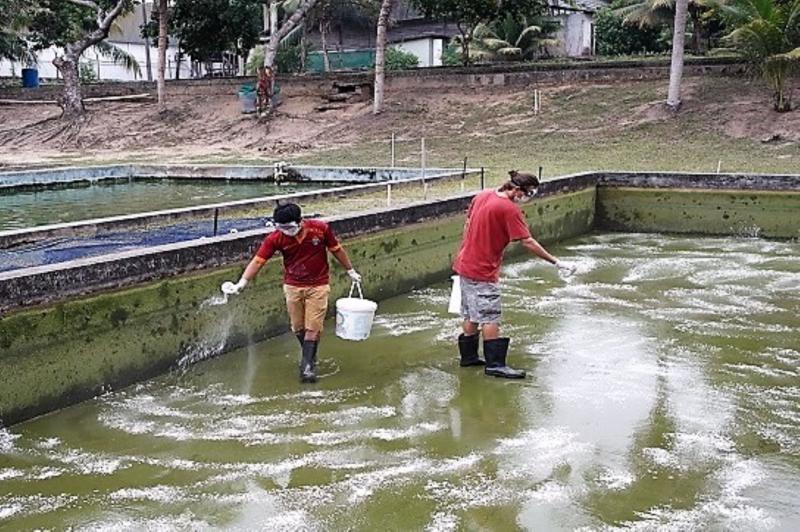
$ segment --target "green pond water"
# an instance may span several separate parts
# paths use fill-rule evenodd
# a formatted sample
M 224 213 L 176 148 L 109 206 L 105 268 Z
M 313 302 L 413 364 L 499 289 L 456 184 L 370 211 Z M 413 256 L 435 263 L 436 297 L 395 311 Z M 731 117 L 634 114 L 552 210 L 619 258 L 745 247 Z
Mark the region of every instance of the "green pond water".
M 129 182 L 110 181 L 63 188 L 51 188 L 39 190 L 10 190 L 0 191 L 0 231 L 105 217 L 192 206 L 324 188 L 331 185 L 311 184 L 293 184 L 277 185 L 273 183 L 250 181 L 200 180 L 167 180 L 136 180 Z
M 288 335 L 197 364 L 187 369 L 0 431 L 0 528 L 151 530 L 257 529 L 272 530 L 800 530 L 800 244 L 752 239 L 700 239 L 654 235 L 588 235 L 553 247 L 560 256 L 578 262 L 577 274 L 565 280 L 541 261 L 519 260 L 504 267 L 505 331 L 513 338 L 510 361 L 530 373 L 523 382 L 488 379 L 478 370 L 457 368 L 453 345 L 459 321 L 445 312 L 449 289 L 444 283 L 382 302 L 372 337 L 362 344 L 341 342 L 329 331 L 321 346 L 320 383 L 300 386 L 296 377 L 297 345 Z M 232 325 L 222 320 L 206 337 L 222 338 Z

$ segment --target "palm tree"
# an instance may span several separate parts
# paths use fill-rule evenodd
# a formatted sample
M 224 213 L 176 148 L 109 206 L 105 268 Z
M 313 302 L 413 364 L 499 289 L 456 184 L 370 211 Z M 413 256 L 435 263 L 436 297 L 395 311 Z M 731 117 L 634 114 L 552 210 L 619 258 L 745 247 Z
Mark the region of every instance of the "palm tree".
M 681 104 L 681 85 L 683 72 L 684 58 L 685 36 L 686 25 L 688 6 L 688 0 L 677 0 L 673 28 L 673 44 L 669 85 L 668 92 L 668 96 L 666 106 L 674 112 L 677 112 Z
M 766 80 L 774 92 L 774 107 L 777 112 L 791 111 L 791 89 L 786 90 L 786 81 L 800 66 L 800 0 L 785 2 L 778 0 L 727 0 L 720 6 L 729 26 L 736 28 L 723 38 L 742 54 Z
M 675 0 L 634 0 L 634 2 L 614 10 L 615 14 L 623 16 L 626 24 L 633 24 L 643 27 L 655 27 L 672 24 L 675 16 Z M 715 6 L 715 0 L 689 0 L 687 6 L 687 14 L 692 23 L 692 50 L 696 53 L 702 52 L 703 14 Z
M 373 113 L 378 114 L 383 110 L 384 92 L 385 62 L 385 53 L 387 38 L 387 32 L 389 24 L 389 18 L 394 0 L 382 0 L 380 12 L 377 24 L 375 67 L 374 100 Z
M 542 17 L 529 18 L 524 16 L 515 16 L 508 14 L 502 18 L 487 24 L 478 24 L 473 31 L 471 38 L 473 44 L 470 50 L 470 60 L 476 60 L 496 61 L 500 60 L 513 61 L 531 60 L 547 52 L 547 47 L 558 45 L 558 40 L 549 36 L 558 28 L 558 22 L 548 18 Z M 462 38 L 458 36 L 454 38 L 457 42 Z

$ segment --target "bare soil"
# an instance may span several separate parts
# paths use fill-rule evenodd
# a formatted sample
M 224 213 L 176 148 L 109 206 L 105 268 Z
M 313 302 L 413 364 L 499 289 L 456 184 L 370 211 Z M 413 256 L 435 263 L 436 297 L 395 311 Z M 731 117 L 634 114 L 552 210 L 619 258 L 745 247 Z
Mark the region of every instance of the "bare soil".
M 374 117 L 370 103 L 355 103 L 344 108 L 322 112 L 314 110 L 323 100 L 315 97 L 289 97 L 270 120 L 241 114 L 236 96 L 178 96 L 169 101 L 169 111 L 160 115 L 152 103 L 93 103 L 84 122 L 70 125 L 59 119 L 60 110 L 56 106 L 0 105 L 0 167 L 44 164 L 136 160 L 169 162 L 242 161 L 289 159 L 322 162 L 385 163 L 370 160 L 385 152 L 385 140 L 394 132 L 401 141 L 416 142 L 421 136 L 430 139 L 432 162 L 453 163 L 468 155 L 490 166 L 513 162 L 528 145 L 539 157 L 558 166 L 565 156 L 570 158 L 564 169 L 597 167 L 610 151 L 621 154 L 616 159 L 632 168 L 648 161 L 639 152 L 653 152 L 654 141 L 679 146 L 685 142 L 703 145 L 716 152 L 730 148 L 732 165 L 739 166 L 737 153 L 752 150 L 742 161 L 768 157 L 782 168 L 800 168 L 800 110 L 782 114 L 772 112 L 769 91 L 760 83 L 734 78 L 691 78 L 686 80 L 682 110 L 675 116 L 663 107 L 665 81 L 572 84 L 544 88 L 542 114 L 533 114 L 531 89 L 484 87 L 455 87 L 447 89 L 395 92 L 387 94 L 387 111 Z M 764 150 L 779 143 L 785 150 L 776 154 Z M 676 157 L 675 169 L 689 169 Z

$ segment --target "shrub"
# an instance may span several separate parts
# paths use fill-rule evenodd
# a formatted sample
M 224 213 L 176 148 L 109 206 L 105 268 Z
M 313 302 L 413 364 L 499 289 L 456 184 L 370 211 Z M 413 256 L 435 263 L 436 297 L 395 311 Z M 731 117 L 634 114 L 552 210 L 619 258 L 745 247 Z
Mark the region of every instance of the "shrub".
M 595 20 L 597 44 L 597 54 L 605 56 L 630 55 L 637 54 L 662 52 L 668 50 L 668 42 L 661 38 L 662 32 L 660 27 L 648 27 L 642 28 L 637 25 L 625 24 L 621 15 L 615 14 L 613 8 L 604 8 L 597 13 Z
M 392 47 L 387 47 L 385 54 L 385 70 L 392 71 L 410 69 L 415 68 L 419 66 L 419 60 L 417 56 L 411 53 Z

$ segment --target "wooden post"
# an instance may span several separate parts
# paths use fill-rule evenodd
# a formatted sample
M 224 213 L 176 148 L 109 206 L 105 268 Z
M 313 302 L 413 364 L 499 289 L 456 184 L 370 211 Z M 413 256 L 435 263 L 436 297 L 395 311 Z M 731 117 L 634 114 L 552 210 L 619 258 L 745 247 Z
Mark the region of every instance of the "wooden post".
M 396 141 L 395 137 L 395 133 L 392 133 L 391 138 L 391 167 L 394 168 L 395 166 L 396 158 L 395 143 Z

